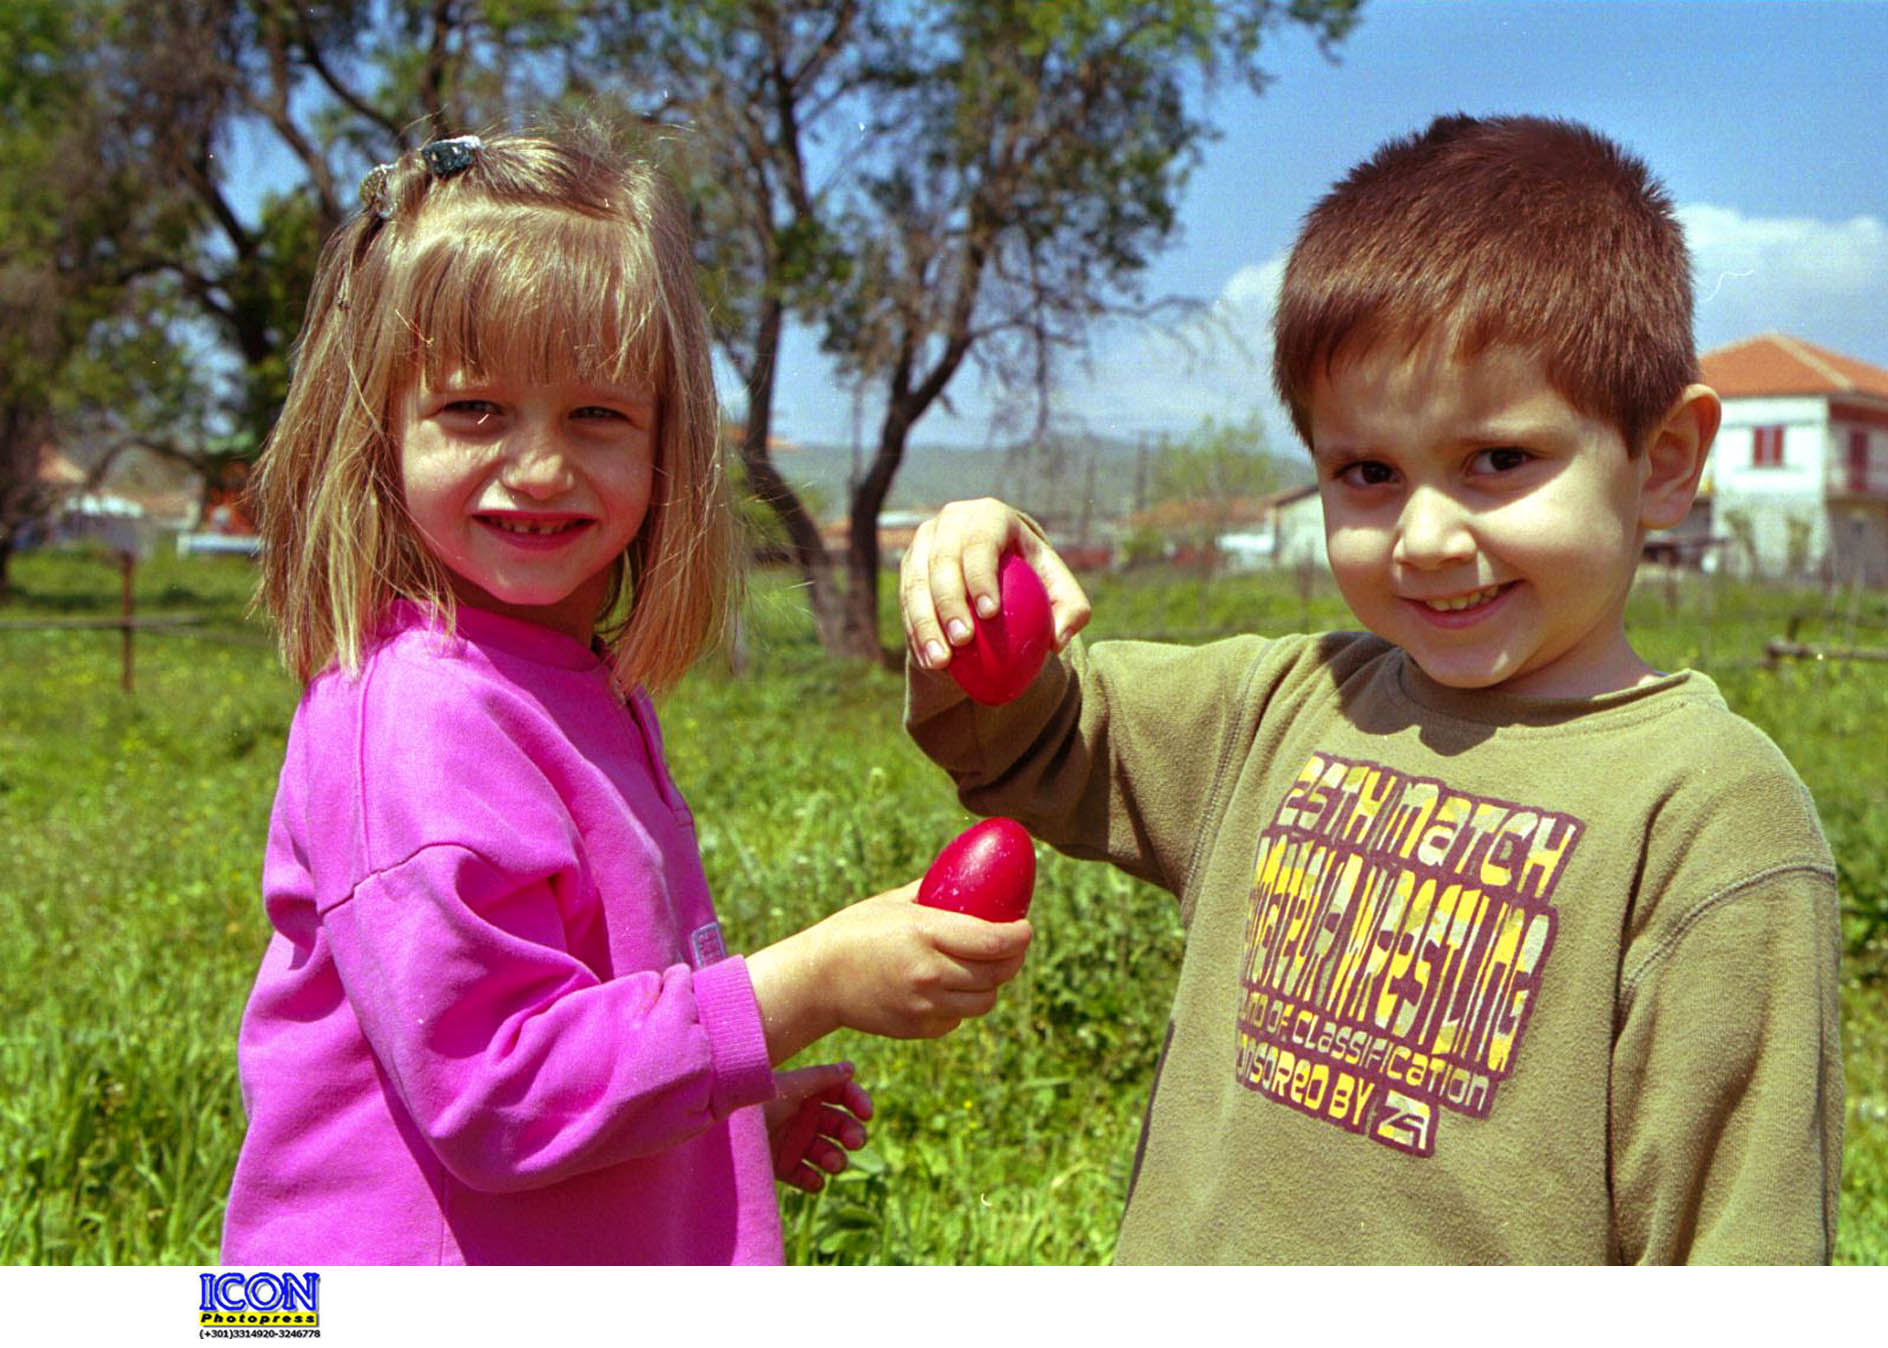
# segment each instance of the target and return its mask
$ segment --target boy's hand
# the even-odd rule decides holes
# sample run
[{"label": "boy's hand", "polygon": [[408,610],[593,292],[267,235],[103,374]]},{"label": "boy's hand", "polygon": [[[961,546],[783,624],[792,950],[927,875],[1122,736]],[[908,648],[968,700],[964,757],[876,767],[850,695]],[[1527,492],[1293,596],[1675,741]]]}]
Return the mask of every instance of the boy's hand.
[{"label": "boy's hand", "polygon": [[809,1193],[824,1188],[824,1174],[838,1174],[849,1165],[846,1153],[863,1147],[867,1135],[862,1121],[873,1116],[871,1097],[853,1080],[853,1065],[848,1061],[775,1073],[776,1097],[763,1105],[771,1144],[776,1179]]},{"label": "boy's hand", "polygon": [[1090,621],[1089,599],[1061,559],[1019,513],[999,500],[985,499],[952,503],[918,528],[900,566],[900,595],[906,638],[915,659],[926,670],[940,670],[948,666],[951,648],[966,645],[973,637],[973,613],[987,618],[999,610],[998,569],[1003,552],[1016,550],[1042,580],[1050,602],[1055,648],[1059,650]]},{"label": "boy's hand", "polygon": [[964,1020],[984,1015],[995,1005],[1000,987],[1019,971],[1033,933],[1027,920],[999,923],[916,904],[917,881],[841,909],[814,926],[747,956],[748,973],[760,1008],[771,1061],[781,1063],[831,1031],[842,1027],[893,1038],[934,1038],[948,1033]]}]

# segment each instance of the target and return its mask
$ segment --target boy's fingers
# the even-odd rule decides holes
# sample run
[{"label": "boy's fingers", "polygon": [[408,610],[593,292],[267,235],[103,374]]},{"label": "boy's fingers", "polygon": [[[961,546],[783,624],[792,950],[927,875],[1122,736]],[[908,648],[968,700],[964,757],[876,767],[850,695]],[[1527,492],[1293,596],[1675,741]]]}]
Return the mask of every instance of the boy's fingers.
[{"label": "boy's fingers", "polygon": [[929,563],[935,526],[935,520],[926,520],[918,529],[900,564],[900,601],[908,645],[923,667],[935,670],[948,661],[949,650],[936,610],[929,579]]},{"label": "boy's fingers", "polygon": [[973,630],[970,602],[966,589],[964,562],[960,538],[948,529],[941,516],[933,547],[927,560],[926,579],[937,623],[950,646],[961,646],[970,640]]},{"label": "boy's fingers", "polygon": [[1090,603],[1080,584],[1059,556],[1044,546],[1039,549],[1032,563],[1044,582],[1044,587],[1050,603],[1056,649],[1063,649],[1071,637],[1087,625],[1092,613]]}]

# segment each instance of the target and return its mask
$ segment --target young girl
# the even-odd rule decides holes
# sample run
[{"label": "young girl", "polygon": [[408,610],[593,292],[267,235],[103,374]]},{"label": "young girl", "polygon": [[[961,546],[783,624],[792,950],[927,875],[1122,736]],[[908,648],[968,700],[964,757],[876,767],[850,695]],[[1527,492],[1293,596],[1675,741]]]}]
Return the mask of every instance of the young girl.
[{"label": "young girl", "polygon": [[839,1026],[900,1037],[934,1036],[988,1010],[1021,961],[1030,930],[918,907],[911,884],[864,901],[747,958],[725,953],[696,848],[692,817],[667,773],[650,693],[669,689],[722,625],[733,600],[732,540],[708,344],[682,203],[650,164],[534,138],[431,144],[369,174],[360,210],[323,250],[283,412],[258,469],[264,602],[278,624],[285,660],[307,686],[289,735],[264,868],[265,905],[275,930],[243,1019],[239,1057],[249,1127],[228,1203],[222,1257],[231,1264],[779,1262],[781,1247],[773,1177],[812,1191],[862,1143],[871,1104],[844,1063],[776,1073],[773,1068]]}]

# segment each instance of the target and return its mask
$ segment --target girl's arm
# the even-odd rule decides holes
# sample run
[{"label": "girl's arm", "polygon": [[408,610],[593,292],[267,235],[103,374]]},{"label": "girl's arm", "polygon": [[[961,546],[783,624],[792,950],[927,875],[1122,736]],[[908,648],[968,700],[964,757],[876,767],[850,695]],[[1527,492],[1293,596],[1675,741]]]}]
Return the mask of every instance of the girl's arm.
[{"label": "girl's arm", "polygon": [[348,1000],[390,1087],[433,1152],[467,1186],[493,1192],[533,1188],[672,1147],[774,1092],[771,1064],[745,965],[737,956],[696,970],[683,963],[603,980],[568,948],[558,886],[569,878],[555,873],[528,878],[461,845],[425,847],[401,864],[374,874],[324,913],[323,933]]}]

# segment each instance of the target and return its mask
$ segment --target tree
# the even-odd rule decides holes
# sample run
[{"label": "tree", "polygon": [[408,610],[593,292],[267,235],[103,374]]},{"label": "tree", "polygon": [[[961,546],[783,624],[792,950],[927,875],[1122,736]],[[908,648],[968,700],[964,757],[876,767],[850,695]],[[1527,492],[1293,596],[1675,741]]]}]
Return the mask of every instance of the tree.
[{"label": "tree", "polygon": [[151,422],[184,414],[190,402],[181,359],[162,296],[142,295],[140,262],[128,239],[173,240],[183,227],[175,195],[154,172],[111,97],[122,68],[112,5],[21,0],[0,10],[0,45],[15,55],[0,73],[0,160],[8,169],[0,178],[0,596],[8,591],[10,558],[20,531],[53,504],[37,478],[42,450],[60,434],[90,421]]},{"label": "tree", "polygon": [[1175,529],[1182,543],[1201,558],[1208,575],[1217,563],[1219,538],[1228,533],[1240,512],[1241,503],[1276,492],[1286,481],[1285,464],[1265,450],[1261,420],[1255,415],[1243,422],[1223,423],[1209,418],[1185,438],[1162,437],[1153,457],[1148,496],[1152,503],[1172,502],[1178,507]]},{"label": "tree", "polygon": [[[1145,311],[1139,280],[1153,254],[1172,238],[1178,194],[1212,127],[1194,108],[1218,84],[1234,78],[1256,92],[1266,81],[1256,62],[1262,36],[1288,22],[1308,26],[1328,50],[1354,23],[1357,1],[1173,5],[1162,0],[981,1],[900,5],[723,0],[707,5],[635,7],[641,46],[671,82],[665,106],[703,143],[709,251],[736,302],[723,310],[723,345],[747,385],[742,457],[757,491],[786,521],[827,649],[846,656],[879,659],[877,519],[919,420],[939,402],[968,361],[1004,387],[1046,393],[1060,362],[1081,351],[1091,322],[1108,313]],[[814,314],[843,377],[875,396],[879,422],[872,458],[851,492],[844,558],[829,558],[803,506],[773,466],[767,445],[782,323],[794,314]],[[808,181],[816,151],[836,166],[822,187]]]},{"label": "tree", "polygon": [[[1168,0],[909,0],[489,0],[87,0],[82,8],[112,15],[118,139],[189,207],[167,230],[119,232],[120,270],[139,277],[146,332],[166,330],[190,312],[236,364],[220,399],[220,435],[168,447],[214,473],[220,458],[253,454],[279,402],[317,243],[351,206],[353,185],[370,165],[430,137],[506,124],[517,110],[586,101],[684,130],[670,138],[698,189],[703,259],[721,343],[746,395],[740,461],[754,492],[780,519],[830,651],[877,659],[878,518],[914,428],[971,362],[1004,387],[1043,392],[1101,315],[1145,310],[1138,279],[1170,237],[1185,175],[1213,130],[1197,109],[1220,83],[1261,89],[1260,38],[1285,24],[1305,26],[1327,50],[1349,30],[1361,0],[1273,0],[1175,5]],[[871,460],[850,494],[848,546],[837,559],[822,545],[812,513],[774,465],[769,447],[781,338],[792,322],[816,324],[844,377],[873,398],[880,421]],[[231,181],[232,148],[265,143],[300,176],[290,190],[255,196]]]},{"label": "tree", "polygon": [[848,650],[847,609],[813,511],[773,463],[770,441],[781,347],[790,320],[816,314],[850,261],[834,231],[834,186],[819,181],[811,161],[837,124],[857,124],[862,136],[879,120],[877,63],[897,37],[878,6],[846,0],[683,0],[601,6],[589,69],[613,69],[650,122],[678,126],[676,165],[690,183],[696,207],[698,248],[718,344],[741,382],[740,474],[752,495],[777,518],[787,551],[802,574],[822,643],[828,650]]}]

